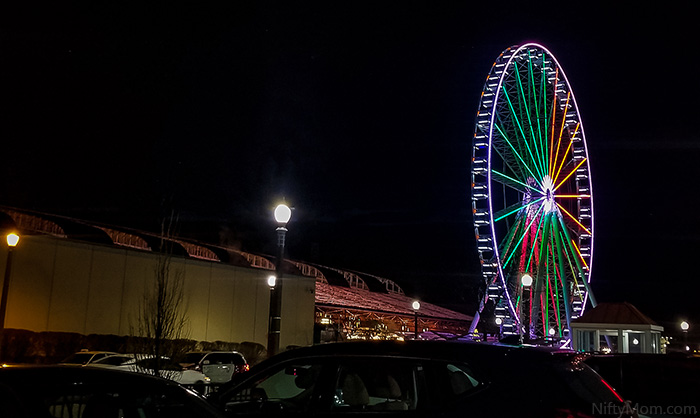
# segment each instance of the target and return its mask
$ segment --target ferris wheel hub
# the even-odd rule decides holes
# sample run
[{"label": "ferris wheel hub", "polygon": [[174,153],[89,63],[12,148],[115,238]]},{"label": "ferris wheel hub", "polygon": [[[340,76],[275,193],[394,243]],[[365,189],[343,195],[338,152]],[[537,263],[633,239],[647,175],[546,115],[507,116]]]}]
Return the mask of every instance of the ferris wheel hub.
[{"label": "ferris wheel hub", "polygon": [[552,212],[556,206],[554,199],[554,187],[552,179],[549,175],[545,175],[542,182],[542,192],[544,196],[543,208],[543,212],[548,213]]}]

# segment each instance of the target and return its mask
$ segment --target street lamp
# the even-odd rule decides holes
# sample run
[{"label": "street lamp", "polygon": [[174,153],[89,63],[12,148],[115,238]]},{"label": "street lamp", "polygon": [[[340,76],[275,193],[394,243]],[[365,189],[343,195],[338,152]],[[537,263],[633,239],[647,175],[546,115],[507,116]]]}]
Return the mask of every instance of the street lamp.
[{"label": "street lamp", "polygon": [[529,274],[526,273],[521,277],[519,289],[520,299],[518,303],[519,313],[518,323],[520,343],[522,346],[524,337],[523,334],[523,318],[524,290],[525,287],[529,288],[532,284],[533,280]]},{"label": "street lamp", "polygon": [[688,340],[688,336],[689,324],[687,321],[683,321],[680,323],[680,327],[683,333],[684,337],[684,344],[686,351],[689,351]]},{"label": "street lamp", "polygon": [[275,219],[278,224],[277,231],[277,248],[276,273],[273,280],[268,277],[268,284],[271,290],[270,297],[269,323],[268,334],[268,356],[273,356],[279,352],[282,298],[282,287],[283,283],[282,276],[282,267],[284,254],[285,240],[287,230],[286,225],[289,221],[291,217],[291,209],[283,203],[275,207],[274,214]]},{"label": "street lamp", "polygon": [[2,359],[2,351],[4,340],[5,320],[9,288],[13,250],[18,243],[20,237],[15,233],[9,233],[6,237],[8,248],[8,252],[6,261],[6,265],[2,289],[2,295],[0,299],[0,359]]},{"label": "street lamp", "polygon": [[420,302],[416,300],[415,299],[412,303],[412,307],[414,311],[414,338],[417,340],[419,337],[419,332],[418,328],[419,324],[418,316],[418,312],[420,308]]},{"label": "street lamp", "polygon": [[276,276],[274,275],[270,275],[267,279],[267,283],[271,290],[275,287],[276,283]]}]

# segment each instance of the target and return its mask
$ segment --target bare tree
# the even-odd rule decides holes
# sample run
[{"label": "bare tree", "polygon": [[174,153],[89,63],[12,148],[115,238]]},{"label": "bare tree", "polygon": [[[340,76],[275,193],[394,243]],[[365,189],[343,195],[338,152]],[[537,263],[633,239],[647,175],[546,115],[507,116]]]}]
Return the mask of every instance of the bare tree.
[{"label": "bare tree", "polygon": [[139,304],[136,324],[132,326],[132,334],[139,337],[139,352],[152,357],[147,368],[140,371],[168,377],[176,372],[165,366],[164,358],[174,359],[179,356],[177,340],[185,339],[188,335],[188,327],[189,319],[186,312],[184,288],[184,276],[182,270],[174,268],[172,264],[173,242],[167,238],[172,235],[173,220],[171,216],[169,221],[162,221],[161,230],[160,246],[154,270],[153,280],[145,282],[143,295]]}]

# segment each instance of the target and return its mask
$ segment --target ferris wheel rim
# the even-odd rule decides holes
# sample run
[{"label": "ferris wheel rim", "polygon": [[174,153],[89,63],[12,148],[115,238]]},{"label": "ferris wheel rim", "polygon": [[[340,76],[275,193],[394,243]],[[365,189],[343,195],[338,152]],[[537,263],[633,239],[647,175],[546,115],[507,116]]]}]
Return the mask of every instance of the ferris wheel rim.
[{"label": "ferris wheel rim", "polygon": [[[571,97],[573,110],[580,128],[580,139],[585,157],[586,165],[588,196],[588,206],[590,210],[590,247],[588,251],[588,262],[586,266],[586,275],[581,279],[590,284],[593,261],[593,239],[595,232],[593,196],[588,147],[585,132],[580,116],[579,107],[567,76],[559,62],[551,51],[539,43],[530,42],[510,47],[503,51],[492,67],[487,78],[487,83],[492,78],[498,64],[503,66],[503,71],[497,75],[498,79],[493,100],[488,108],[490,114],[488,126],[488,153],[486,170],[486,187],[488,198],[488,225],[492,243],[492,249],[497,267],[497,275],[501,282],[501,286],[506,289],[505,293],[511,315],[515,316],[516,312],[503,269],[504,264],[499,246],[499,237],[496,230],[496,223],[492,193],[494,179],[492,177],[492,154],[494,150],[494,127],[496,123],[497,107],[505,79],[508,75],[508,70],[519,57],[523,50],[538,50],[545,54],[558,72],[557,82],[562,81]],[[582,315],[588,302],[589,292],[586,292],[580,314]],[[483,109],[484,94],[487,90],[485,84],[481,97],[479,109]],[[479,112],[477,112],[477,125],[474,136],[476,141],[479,124],[478,120]],[[472,179],[479,175],[473,166],[472,173]],[[475,220],[475,229],[478,241],[479,227]],[[509,53],[505,62],[499,60]],[[543,74],[546,62],[543,57]],[[475,150],[473,159],[477,159]],[[557,92],[555,90],[552,94],[556,96]],[[476,207],[473,203],[475,215]],[[562,227],[567,228],[563,222]],[[564,119],[561,126],[564,126]],[[484,261],[482,257],[482,265]]]}]

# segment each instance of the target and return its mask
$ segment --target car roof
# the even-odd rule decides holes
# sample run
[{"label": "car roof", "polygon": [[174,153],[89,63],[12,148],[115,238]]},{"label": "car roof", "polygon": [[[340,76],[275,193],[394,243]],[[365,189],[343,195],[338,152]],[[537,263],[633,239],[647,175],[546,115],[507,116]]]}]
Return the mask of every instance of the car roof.
[{"label": "car roof", "polygon": [[572,350],[564,350],[552,347],[516,346],[460,341],[363,341],[339,342],[329,343],[292,349],[279,354],[263,362],[265,363],[271,360],[279,361],[301,357],[346,356],[367,356],[371,355],[441,359],[468,358],[472,356],[500,358],[505,357],[516,358],[543,359],[558,356],[564,358],[580,354]]},{"label": "car roof", "polygon": [[119,384],[145,384],[155,382],[159,384],[173,385],[178,386],[175,382],[156,376],[115,369],[84,367],[69,365],[17,365],[12,367],[0,369],[0,380],[9,384],[36,385],[43,381],[47,381],[53,384],[74,384],[78,383],[86,385],[103,384],[107,382]]}]

